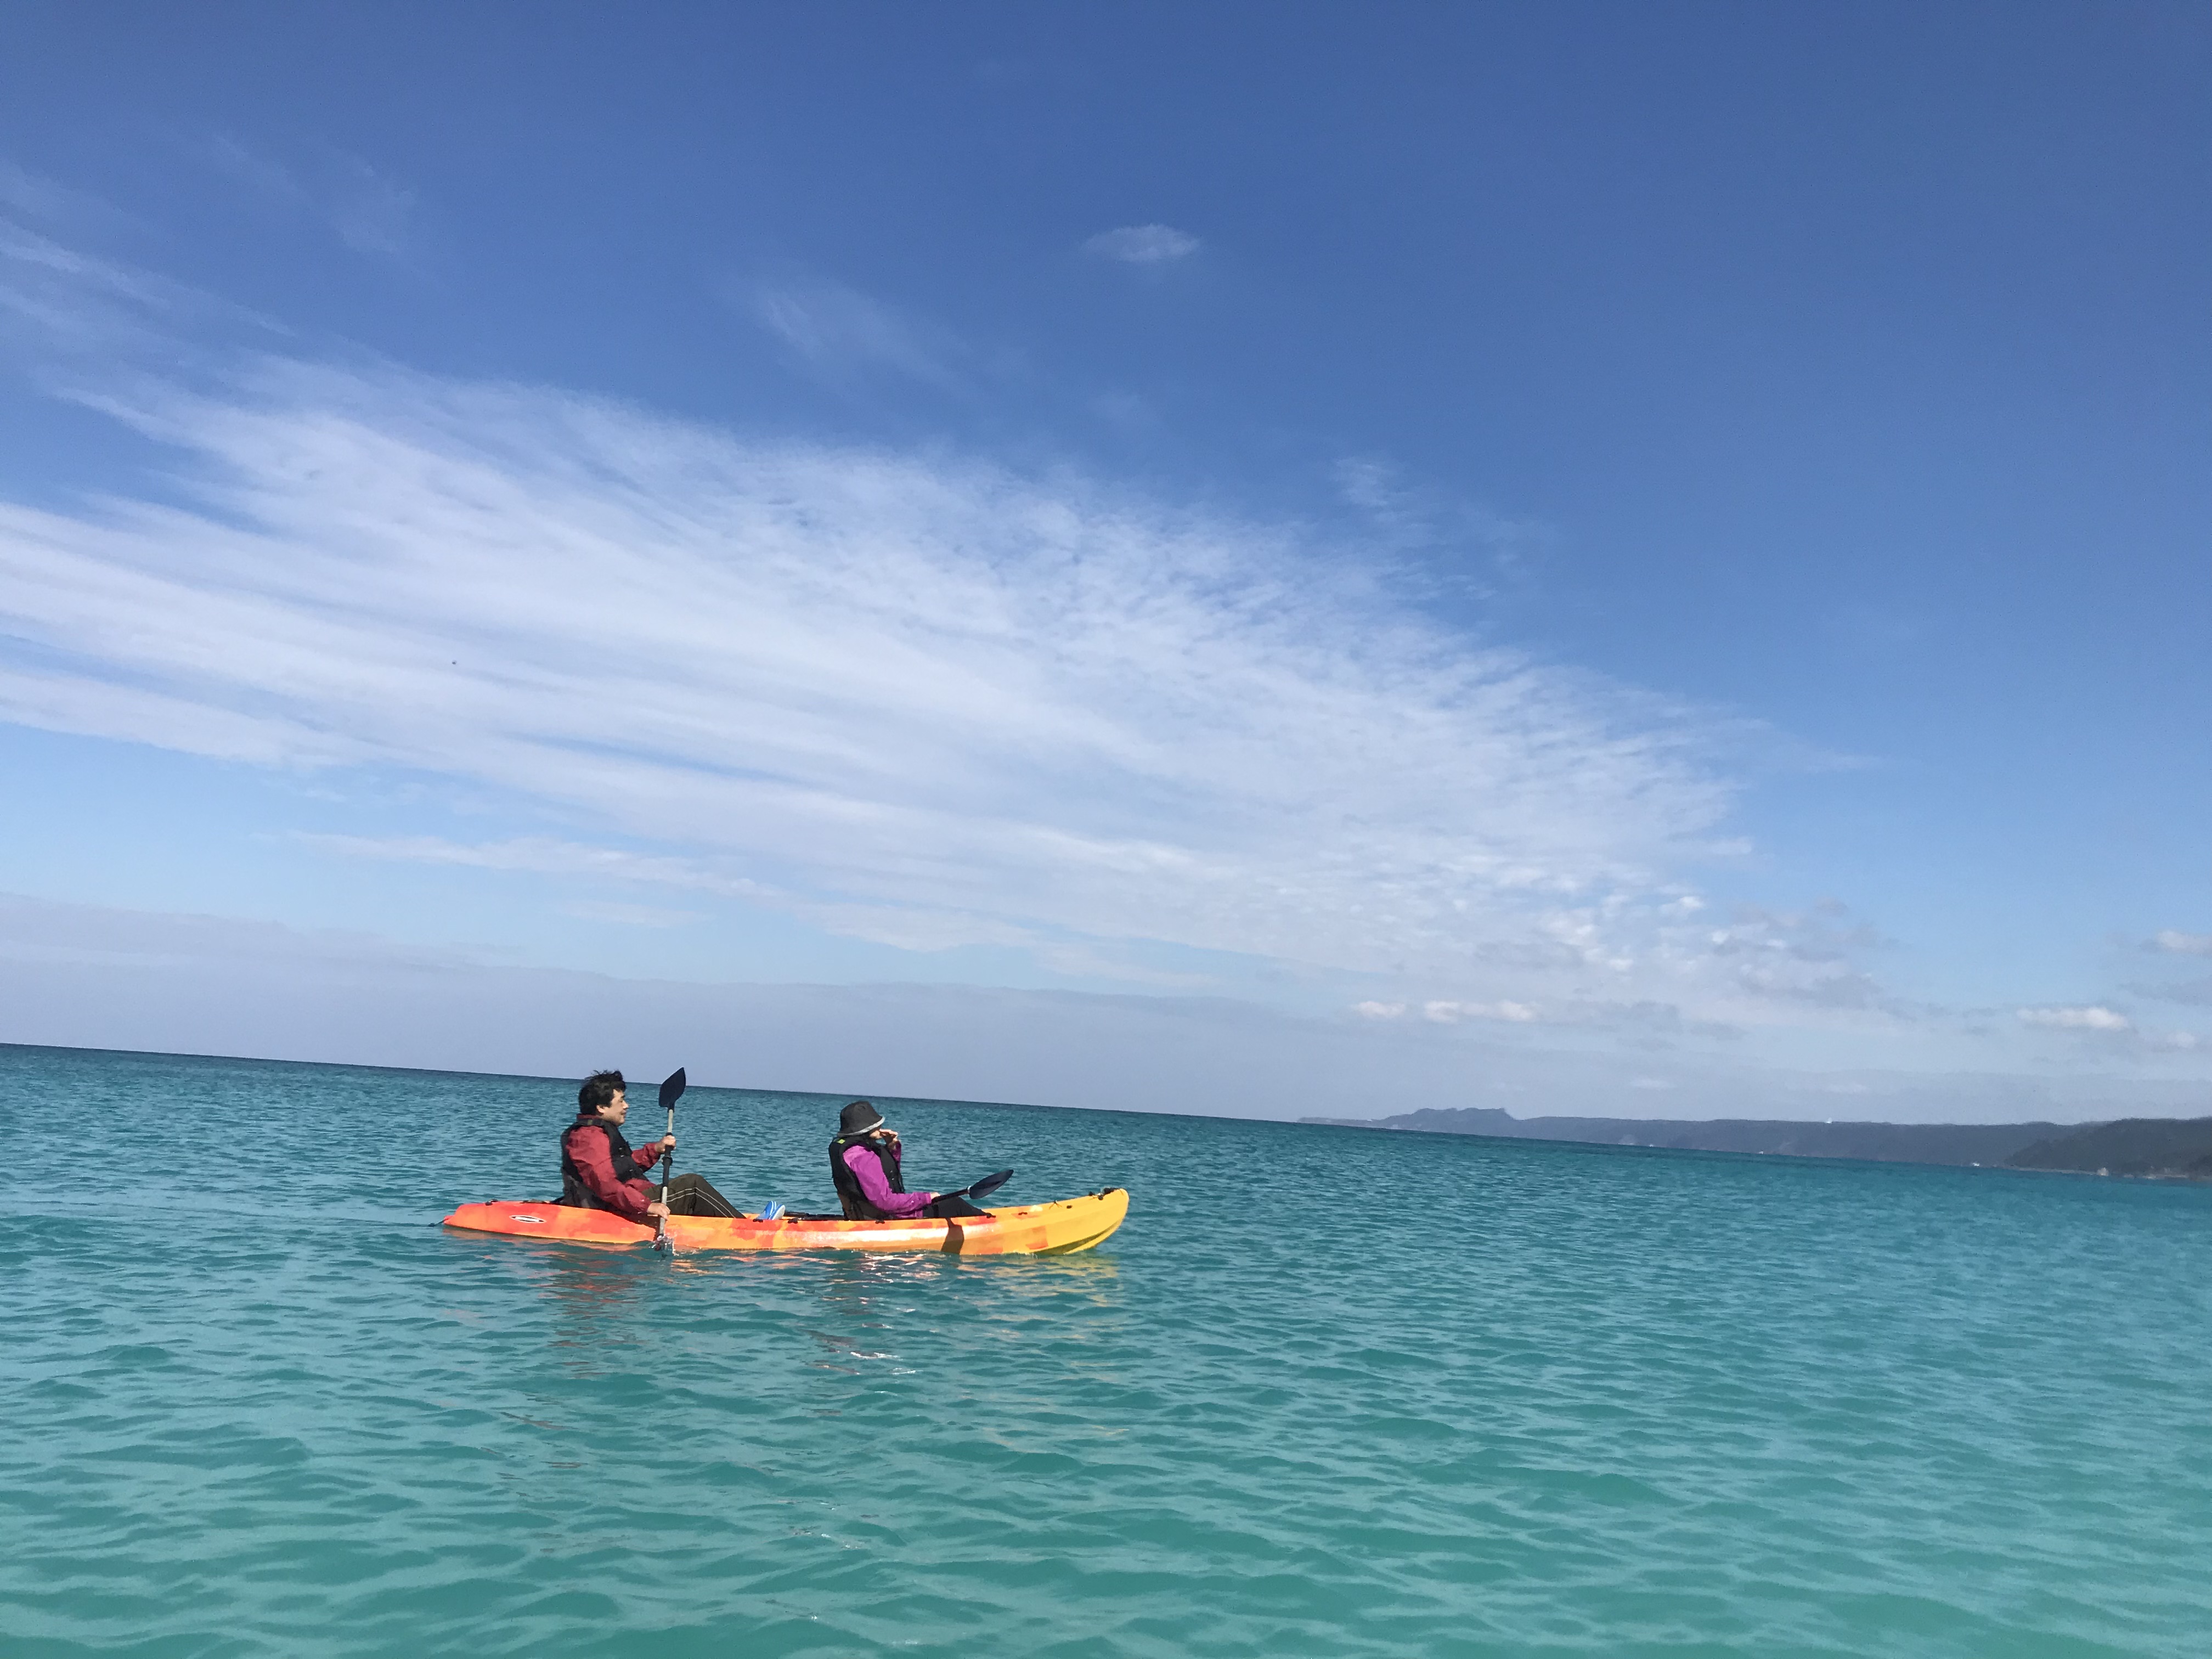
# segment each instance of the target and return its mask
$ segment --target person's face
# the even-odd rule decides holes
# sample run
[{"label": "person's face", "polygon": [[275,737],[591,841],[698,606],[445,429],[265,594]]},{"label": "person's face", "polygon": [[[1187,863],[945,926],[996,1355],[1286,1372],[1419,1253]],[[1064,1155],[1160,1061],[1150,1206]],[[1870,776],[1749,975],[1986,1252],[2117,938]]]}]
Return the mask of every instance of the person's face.
[{"label": "person's face", "polygon": [[629,1104],[624,1092],[617,1091],[610,1103],[601,1109],[599,1115],[601,1120],[618,1127],[625,1121]]}]

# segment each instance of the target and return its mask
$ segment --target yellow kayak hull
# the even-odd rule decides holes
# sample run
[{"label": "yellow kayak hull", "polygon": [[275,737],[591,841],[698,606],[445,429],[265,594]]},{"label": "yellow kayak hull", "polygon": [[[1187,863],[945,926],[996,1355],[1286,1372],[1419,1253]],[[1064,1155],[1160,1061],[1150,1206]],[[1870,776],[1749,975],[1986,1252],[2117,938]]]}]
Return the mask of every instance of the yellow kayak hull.
[{"label": "yellow kayak hull", "polygon": [[[879,1221],[809,1220],[784,1216],[771,1221],[750,1215],[730,1218],[672,1215],[666,1224],[676,1250],[782,1251],[831,1249],[946,1253],[975,1255],[1067,1254],[1093,1249],[1119,1228],[1127,1211],[1128,1194],[1113,1189],[1057,1202],[988,1210],[983,1218]],[[458,1230],[604,1245],[648,1244],[655,1231],[608,1212],[553,1204],[496,1201],[459,1206],[443,1223]]]}]

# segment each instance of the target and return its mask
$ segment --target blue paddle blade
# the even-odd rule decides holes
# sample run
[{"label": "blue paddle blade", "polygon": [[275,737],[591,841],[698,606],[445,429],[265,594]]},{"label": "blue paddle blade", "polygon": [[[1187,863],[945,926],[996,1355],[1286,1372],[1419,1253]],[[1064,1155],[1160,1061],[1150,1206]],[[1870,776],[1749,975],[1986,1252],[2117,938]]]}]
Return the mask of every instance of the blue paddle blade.
[{"label": "blue paddle blade", "polygon": [[1012,1177],[1015,1170],[1008,1169],[986,1176],[974,1183],[967,1191],[969,1199],[979,1200],[995,1191]]},{"label": "blue paddle blade", "polygon": [[660,1084],[659,1099],[659,1108],[664,1111],[672,1109],[685,1091],[687,1086],[685,1068],[680,1067]]}]

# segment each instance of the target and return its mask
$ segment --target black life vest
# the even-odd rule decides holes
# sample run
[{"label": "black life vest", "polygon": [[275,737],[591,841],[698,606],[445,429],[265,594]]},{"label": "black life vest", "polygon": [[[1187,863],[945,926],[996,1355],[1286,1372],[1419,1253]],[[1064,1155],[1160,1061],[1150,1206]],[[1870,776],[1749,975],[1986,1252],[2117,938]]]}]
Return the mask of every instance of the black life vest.
[{"label": "black life vest", "polygon": [[580,1130],[596,1129],[606,1137],[615,1179],[620,1183],[642,1177],[646,1170],[637,1164],[633,1150],[617,1126],[596,1118],[580,1118],[563,1131],[561,1139],[561,1165],[563,1185],[560,1203],[565,1206],[603,1210],[608,1207],[592,1194],[569,1151],[570,1138]]},{"label": "black life vest", "polygon": [[863,1220],[884,1220],[892,1218],[868,1200],[842,1154],[849,1148],[860,1145],[874,1154],[881,1164],[887,1185],[893,1193],[905,1193],[899,1160],[886,1145],[873,1140],[869,1134],[836,1137],[830,1145],[830,1157],[833,1180],[847,1218]]}]

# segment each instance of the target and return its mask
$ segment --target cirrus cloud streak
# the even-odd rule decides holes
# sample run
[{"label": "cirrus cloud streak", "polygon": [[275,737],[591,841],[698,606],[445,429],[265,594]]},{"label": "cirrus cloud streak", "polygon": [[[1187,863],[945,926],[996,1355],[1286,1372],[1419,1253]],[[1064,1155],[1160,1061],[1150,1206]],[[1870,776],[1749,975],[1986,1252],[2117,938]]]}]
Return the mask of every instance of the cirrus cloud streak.
[{"label": "cirrus cloud streak", "polygon": [[[272,766],[392,768],[500,790],[580,824],[711,863],[641,865],[630,875],[740,896],[779,894],[908,942],[1150,941],[1363,973],[1446,972],[1516,941],[1555,951],[1569,918],[1607,918],[1577,954],[1621,964],[1625,939],[1680,895],[1671,872],[1711,851],[1732,791],[1709,758],[1715,726],[1664,700],[1438,629],[1343,556],[1280,529],[1197,514],[1066,476],[1038,480],[959,459],[755,441],[554,392],[275,362],[219,396],[144,386],[106,407],[180,451],[192,508],[112,499],[70,514],[0,504],[0,718]],[[471,854],[421,846],[433,860],[591,871],[596,855],[537,848]]]}]

